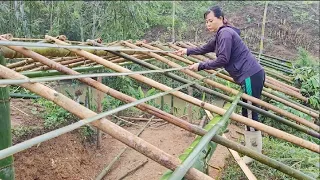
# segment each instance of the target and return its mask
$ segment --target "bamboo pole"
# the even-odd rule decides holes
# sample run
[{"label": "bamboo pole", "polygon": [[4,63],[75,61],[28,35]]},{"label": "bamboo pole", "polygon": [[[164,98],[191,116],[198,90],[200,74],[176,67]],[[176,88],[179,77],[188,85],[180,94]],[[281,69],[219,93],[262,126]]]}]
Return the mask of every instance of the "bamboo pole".
[{"label": "bamboo pole", "polygon": [[[86,119],[62,128],[60,128],[62,133],[71,131],[85,124],[90,123],[115,138],[153,160],[166,167],[170,169],[175,169],[179,163],[179,159],[172,156],[168,154],[154,146],[139,138],[108,120],[104,119],[97,121],[96,120],[102,118],[107,115],[119,111],[120,108],[112,110],[107,113],[103,113],[98,115],[94,112],[75,102],[71,99],[43,85],[39,83],[27,83],[20,85],[23,87],[53,102],[72,113],[76,115],[80,118],[86,118]],[[27,141],[24,144],[27,148],[40,142],[45,138],[46,140],[58,136],[57,130],[56,130],[51,132],[50,136],[46,135],[47,136],[42,135]],[[0,66],[1,71],[0,76],[6,78],[25,78],[25,77],[3,66]],[[187,177],[191,179],[197,179],[201,180],[208,179],[213,179],[201,172],[195,169],[190,169],[188,172]],[[159,93],[158,96],[151,97],[144,98],[144,101],[139,102],[140,100],[130,103],[136,105],[140,103],[165,94],[166,93]],[[127,104],[122,106],[122,109],[130,107],[131,105]]]},{"label": "bamboo pole", "polygon": [[[216,142],[250,157],[255,159],[276,169],[298,179],[313,179],[308,176],[282,163],[276,161],[268,157],[263,155],[243,146],[233,142],[229,140],[216,135],[213,137],[213,141]],[[202,129],[170,114],[159,110],[158,109],[146,104],[141,104],[136,107],[143,111],[147,112],[165,120],[175,125],[199,135],[203,135],[207,132]],[[136,99],[114,90],[102,84],[99,84],[95,81],[91,79],[80,79],[84,82],[108,94],[125,102],[131,102],[136,101]],[[68,98],[52,98],[48,100],[63,100],[60,106],[71,112],[80,113],[85,117],[91,115],[90,113],[86,113],[86,111],[81,111],[76,107],[80,105],[79,104],[68,106],[67,102]],[[1,71],[0,76],[7,78],[25,78],[25,77],[14,72],[9,69],[0,66]],[[115,133],[114,137],[119,138],[128,137],[124,134],[120,133],[120,136],[117,136],[119,132],[119,127],[111,123],[110,128],[104,132],[106,132],[110,134]],[[53,93],[53,96],[47,96],[47,91],[42,91],[43,88],[38,88],[36,86],[34,90],[41,94],[45,97],[59,97],[59,93]],[[77,73],[67,68],[59,67],[61,71],[72,74]],[[103,122],[103,124],[108,123],[109,125],[109,121]],[[136,141],[131,141],[128,143],[132,143]],[[104,130],[105,126],[101,129]],[[71,110],[75,108],[72,112]],[[38,85],[38,83],[35,84]]]},{"label": "bamboo pole", "polygon": [[176,168],[170,177],[169,180],[182,179],[186,173],[192,166],[201,150],[208,144],[214,135],[222,133],[219,130],[223,128],[222,127],[226,126],[230,116],[234,111],[240,99],[242,92],[239,92],[232,103],[230,107],[222,117],[217,124],[216,124],[202,137],[200,141],[193,150],[188,156],[182,163],[181,165]]},{"label": "bamboo pole", "polygon": [[286,100],[289,102],[290,102],[303,108],[313,112],[319,114],[319,111],[313,109],[309,107],[303,105],[283,95],[282,95],[275,91],[270,89],[265,89],[265,91],[270,93],[276,96]]},{"label": "bamboo pole", "polygon": [[[23,60],[18,61],[20,62],[11,63],[6,65],[7,67],[12,69],[13,68],[21,66],[27,65],[34,62],[34,60],[30,58],[23,58]],[[14,58],[17,59],[19,58]]]},{"label": "bamboo pole", "polygon": [[[292,61],[287,60],[272,56],[264,54],[261,55],[263,56],[274,59],[281,61],[286,62],[292,63]],[[251,51],[252,53],[257,55],[260,53],[253,51]]]},{"label": "bamboo pole", "polygon": [[[12,145],[11,128],[10,112],[9,87],[7,86],[0,86],[0,150],[6,149]],[[13,156],[9,156],[9,157],[2,159],[0,159],[0,179],[9,180],[14,180],[14,173]],[[5,65],[5,60],[0,50],[0,65]]]},{"label": "bamboo pole", "polygon": [[[238,103],[243,107],[254,111],[271,118],[298,130],[315,137],[320,139],[320,135],[319,133],[309,129],[287,120],[272,113],[270,113],[266,111],[255,106],[249,104],[242,101]],[[207,88],[198,84],[191,86],[201,91],[205,92],[211,95],[217,96],[227,101],[232,102],[232,98],[223,94],[220,93],[212,90],[212,89]],[[150,69],[155,70],[161,70],[161,69],[153,65],[135,58],[130,57],[129,55],[125,55],[124,53],[118,53],[112,52],[117,55],[125,58],[133,62]],[[164,75],[182,83],[187,83],[191,82],[191,81],[184,79],[179,76],[176,75],[169,72],[164,74]],[[216,72],[214,72],[218,74],[220,73]]]},{"label": "bamboo pole", "polygon": [[[296,121],[317,131],[320,131],[320,127],[315,124],[295,115],[289,112],[285,111],[282,110],[272,105],[254,97],[246,94],[244,93],[242,96],[242,98],[252,102],[252,103],[257,104],[261,106],[263,106],[271,110]],[[212,87],[218,88],[228,93],[237,94],[238,92],[237,90],[230,88],[219,83],[217,83],[209,79],[207,79],[203,81]],[[165,58],[160,56],[157,54],[150,52],[142,52],[148,54],[153,57],[167,64],[172,67],[181,67],[181,66]],[[186,69],[187,70],[180,70],[183,72],[195,78],[200,79],[204,77],[190,70]],[[137,46],[127,42],[123,42],[123,44],[129,47],[133,48],[137,48]]]}]

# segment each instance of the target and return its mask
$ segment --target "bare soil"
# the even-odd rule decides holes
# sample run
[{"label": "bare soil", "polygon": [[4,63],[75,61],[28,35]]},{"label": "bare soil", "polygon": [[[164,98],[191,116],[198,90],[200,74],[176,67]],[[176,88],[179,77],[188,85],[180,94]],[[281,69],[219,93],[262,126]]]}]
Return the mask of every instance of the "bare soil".
[{"label": "bare soil", "polygon": [[[83,136],[76,130],[60,136],[18,153],[14,155],[14,161],[16,177],[17,180],[39,180],[48,179],[89,180],[94,179],[101,171],[105,167],[111,162],[126,145],[107,134],[102,133],[102,139],[101,146],[98,150],[95,143],[83,142]],[[119,179],[128,172],[146,161],[148,161],[145,165],[123,179],[141,180],[158,179],[168,170],[166,168],[128,147],[126,151],[114,165],[110,172],[105,177],[105,179]],[[156,128],[155,127],[163,123],[161,122],[152,125],[153,128],[148,128],[139,136],[143,139],[173,156],[178,157],[191,143],[194,139],[196,135],[190,135],[190,133],[174,125],[168,124]],[[12,128],[24,127],[39,127],[18,139],[14,139],[14,144],[39,135],[49,130],[43,130],[43,120],[34,111],[42,109],[33,103],[32,100],[12,99],[10,104],[16,108],[11,108]],[[217,178],[223,168],[226,159],[230,154],[226,148],[219,145],[218,146],[210,162],[209,175],[212,177]],[[239,134],[235,131],[242,131],[236,125],[232,124],[228,127],[229,131],[226,135],[228,138],[237,141]],[[123,128],[135,134],[140,130],[140,127],[132,126]],[[137,124],[143,125],[147,122],[137,122]]]}]

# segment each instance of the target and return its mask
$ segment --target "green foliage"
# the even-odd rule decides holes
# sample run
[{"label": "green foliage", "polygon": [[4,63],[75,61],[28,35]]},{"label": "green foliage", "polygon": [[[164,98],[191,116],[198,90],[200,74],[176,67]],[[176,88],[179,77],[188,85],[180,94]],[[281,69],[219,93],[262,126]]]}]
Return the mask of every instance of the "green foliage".
[{"label": "green foliage", "polygon": [[42,117],[44,120],[44,127],[50,129],[60,127],[61,125],[65,125],[66,123],[74,118],[71,113],[70,113],[61,107],[55,104],[54,102],[46,100],[42,98],[40,98],[35,102],[37,103],[44,108],[44,112],[42,113]]},{"label": "green foliage", "polygon": [[318,65],[315,60],[311,57],[307,51],[301,48],[299,50],[299,55],[295,64],[297,68],[295,69],[294,70],[294,76],[295,86],[301,88],[301,93],[305,96],[309,98],[308,102],[311,106],[311,107],[315,109],[320,110],[320,74],[319,63],[318,61]]}]

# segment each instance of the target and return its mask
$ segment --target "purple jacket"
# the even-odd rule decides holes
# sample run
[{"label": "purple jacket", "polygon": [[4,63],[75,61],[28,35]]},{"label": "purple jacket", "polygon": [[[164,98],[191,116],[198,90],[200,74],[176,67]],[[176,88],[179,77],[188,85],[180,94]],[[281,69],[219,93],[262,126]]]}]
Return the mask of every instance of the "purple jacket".
[{"label": "purple jacket", "polygon": [[225,69],[236,82],[240,84],[247,78],[262,70],[262,66],[258,62],[239,36],[240,32],[238,29],[232,27],[226,26],[222,26],[218,31],[215,38],[213,38],[206,44],[200,47],[194,48],[187,48],[187,55],[196,55],[203,54],[211,52],[216,52],[217,60],[207,60],[199,64],[198,70],[209,69],[215,69],[220,67],[224,67]]}]

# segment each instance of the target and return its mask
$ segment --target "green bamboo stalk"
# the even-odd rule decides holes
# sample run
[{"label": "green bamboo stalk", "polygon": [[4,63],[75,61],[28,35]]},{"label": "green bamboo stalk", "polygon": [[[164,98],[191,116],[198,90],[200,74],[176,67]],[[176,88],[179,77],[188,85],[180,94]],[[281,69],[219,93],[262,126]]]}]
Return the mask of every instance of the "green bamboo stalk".
[{"label": "green bamboo stalk", "polygon": [[[291,66],[286,63],[275,61],[272,60],[268,58],[262,56],[260,57],[261,61],[269,62],[279,65],[283,67],[290,68],[292,68],[292,66]],[[258,59],[258,56],[254,56],[257,57]]]},{"label": "green bamboo stalk", "polygon": [[280,67],[277,65],[262,61],[261,63],[260,61],[261,65],[266,66],[273,69],[277,70],[281,72],[284,72],[288,74],[293,74],[293,71],[290,69]]},{"label": "green bamboo stalk", "polygon": [[[263,56],[274,59],[280,61],[292,63],[292,61],[283,59],[277,57],[264,54],[261,55]],[[251,51],[252,53],[258,55],[259,53],[260,52]]]},{"label": "green bamboo stalk", "polygon": [[242,94],[241,90],[237,95],[229,108],[226,112],[217,123],[215,123],[213,127],[206,133],[196,145],[195,148],[191,148],[193,149],[190,154],[188,154],[185,160],[183,160],[182,164],[175,169],[175,170],[169,178],[169,180],[171,180],[182,179],[186,173],[192,166],[197,159],[198,156],[201,151],[211,140],[214,135],[218,134],[222,134],[229,123],[227,123],[231,120],[229,118],[230,116],[234,111],[239,101]]},{"label": "green bamboo stalk", "polygon": [[[0,85],[0,150],[5,149],[11,146],[12,145],[11,128],[10,113],[9,92],[9,88],[8,86],[2,87]],[[13,180],[14,178],[13,156],[11,155],[6,158],[2,159],[0,159],[0,179],[7,180]],[[5,59],[0,50],[0,64],[5,66]]]},{"label": "green bamboo stalk", "polygon": [[263,19],[262,26],[262,31],[261,35],[260,48],[258,59],[258,62],[260,62],[260,58],[263,50],[263,42],[264,38],[265,24],[266,20],[267,12],[268,1],[266,1],[265,6]]},{"label": "green bamboo stalk", "polygon": [[[252,105],[248,105],[250,104],[241,101],[240,100],[239,105],[243,107],[259,113],[270,118],[280,122],[307,134],[313,136],[317,138],[320,138],[320,134],[319,133],[312,130],[303,126],[297,124],[291,121],[285,119],[279,116]],[[126,53],[122,53],[112,52],[115,54],[140,65],[147,68],[157,70],[162,69],[149,63],[140,60],[136,58],[133,58],[128,55],[124,54]],[[207,93],[221,98],[229,102],[232,102],[232,98],[228,96],[198,84],[197,84],[190,86]],[[185,79],[172,73],[168,72],[163,74],[167,75],[166,76],[183,83],[190,83],[191,81]],[[222,72],[221,69],[220,72]]]}]

